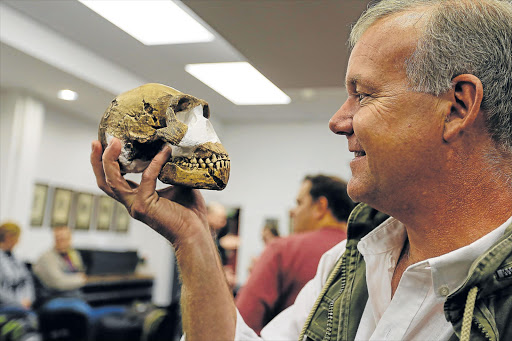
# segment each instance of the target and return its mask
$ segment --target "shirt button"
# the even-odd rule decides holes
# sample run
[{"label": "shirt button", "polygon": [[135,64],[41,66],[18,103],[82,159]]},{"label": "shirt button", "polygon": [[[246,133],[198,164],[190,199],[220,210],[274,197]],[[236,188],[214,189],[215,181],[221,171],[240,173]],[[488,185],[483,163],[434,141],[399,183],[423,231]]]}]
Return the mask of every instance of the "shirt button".
[{"label": "shirt button", "polygon": [[447,296],[449,293],[449,288],[445,286],[443,286],[439,288],[439,294],[442,296]]}]

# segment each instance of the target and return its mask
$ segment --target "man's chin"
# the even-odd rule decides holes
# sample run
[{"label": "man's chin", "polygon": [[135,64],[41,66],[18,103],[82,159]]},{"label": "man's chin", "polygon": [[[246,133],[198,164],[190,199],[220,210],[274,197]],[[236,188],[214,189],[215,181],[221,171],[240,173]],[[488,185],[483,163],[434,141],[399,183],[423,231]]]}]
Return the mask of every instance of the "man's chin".
[{"label": "man's chin", "polygon": [[369,194],[368,186],[364,184],[364,182],[357,178],[353,177],[352,176],[347,185],[347,193],[352,200],[353,201],[357,203],[362,202],[366,202],[369,198],[368,192]]}]

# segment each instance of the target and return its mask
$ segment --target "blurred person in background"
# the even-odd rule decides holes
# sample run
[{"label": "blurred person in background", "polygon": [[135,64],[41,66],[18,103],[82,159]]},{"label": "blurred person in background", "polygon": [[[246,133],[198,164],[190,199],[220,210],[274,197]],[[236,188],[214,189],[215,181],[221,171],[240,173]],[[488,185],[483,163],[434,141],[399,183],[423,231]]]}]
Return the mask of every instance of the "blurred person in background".
[{"label": "blurred person in background", "polygon": [[267,222],[264,226],[262,232],[262,239],[265,245],[267,245],[272,241],[280,236],[279,232],[278,227],[275,223]]},{"label": "blurred person in background", "polygon": [[225,229],[227,222],[227,212],[225,207],[221,204],[217,202],[210,202],[207,206],[207,218],[210,229],[218,250],[228,285],[235,296],[238,290],[236,272],[232,264],[229,264],[230,253],[231,253],[237,250],[239,245],[239,240],[238,236],[229,233],[228,229]]},{"label": "blurred person in background", "polygon": [[305,284],[314,277],[321,256],[328,250],[346,238],[346,221],[355,204],[348,196],[345,182],[338,177],[321,175],[306,176],[303,181],[298,194],[296,206],[290,213],[292,220],[293,232],[291,236],[278,238],[269,243],[260,257],[256,262],[246,283],[240,290],[236,298],[236,305],[245,322],[258,334],[264,326],[278,314],[293,303],[296,297]]},{"label": "blurred person in background", "polygon": [[[280,237],[278,227],[276,222],[266,222],[262,229],[261,236],[264,243],[265,247],[271,242],[275,240]],[[250,264],[248,268],[248,272],[250,273],[254,267],[254,266],[259,258],[259,256],[252,256]]]},{"label": "blurred person in background", "polygon": [[72,247],[72,234],[71,229],[67,226],[58,226],[53,228],[54,242],[54,246],[41,256],[33,267],[33,271],[40,281],[42,285],[42,296],[47,299],[55,297],[81,297],[80,288],[85,285],[87,279],[82,259],[79,252]]},{"label": "blurred person in background", "polygon": [[0,227],[0,308],[9,307],[21,307],[25,309],[30,309],[35,298],[35,291],[32,276],[25,264],[14,256],[12,252],[14,248],[18,243],[21,232],[20,226],[13,222],[5,222]]},{"label": "blurred person in background", "polygon": [[225,234],[223,230],[227,223],[227,213],[225,207],[221,204],[217,202],[210,202],[207,206],[207,215],[208,223],[209,227],[218,249],[221,259],[223,265],[227,264],[227,258],[226,251],[220,244],[220,240]]}]

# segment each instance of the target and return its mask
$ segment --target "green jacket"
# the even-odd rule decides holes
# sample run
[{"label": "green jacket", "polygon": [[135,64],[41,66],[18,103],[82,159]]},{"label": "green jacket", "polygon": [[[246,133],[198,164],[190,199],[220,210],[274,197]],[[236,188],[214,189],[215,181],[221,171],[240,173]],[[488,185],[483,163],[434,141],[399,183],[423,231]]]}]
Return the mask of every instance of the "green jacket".
[{"label": "green jacket", "polygon": [[[448,296],[444,306],[446,319],[453,324],[454,334],[450,340],[512,340],[512,225],[507,227],[505,234],[499,241],[477,259],[473,264],[464,285],[456,292]],[[354,210],[349,218],[346,250],[335,266],[326,283],[308,318],[301,334],[300,340],[306,339],[316,341],[341,340],[354,340],[368,296],[366,281],[365,262],[357,247],[358,241],[389,217],[364,204],[360,204]],[[465,318],[463,318],[465,308],[467,310]],[[474,310],[470,309],[474,302]]]}]

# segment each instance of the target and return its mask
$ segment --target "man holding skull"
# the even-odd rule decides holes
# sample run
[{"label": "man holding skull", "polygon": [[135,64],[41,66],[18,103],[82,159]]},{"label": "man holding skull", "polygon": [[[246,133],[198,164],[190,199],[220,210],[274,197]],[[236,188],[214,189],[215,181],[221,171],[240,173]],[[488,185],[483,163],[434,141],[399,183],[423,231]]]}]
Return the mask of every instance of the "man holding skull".
[{"label": "man holding skull", "polygon": [[[270,322],[260,335],[269,340],[364,339],[512,339],[512,220],[512,3],[508,0],[383,0],[363,14],[351,32],[352,50],[346,77],[348,99],[329,121],[332,132],[347,137],[350,152],[354,153],[348,191],[353,200],[365,203],[355,209],[348,222],[348,239],[324,255],[315,278],[302,290],[294,304]],[[124,204],[133,217],[146,223],[174,244],[181,271],[183,324],[187,340],[249,340],[258,338],[245,324],[237,312],[223,276],[222,268],[208,229],[205,203],[198,191],[178,186],[155,192],[156,177],[172,152],[166,146],[144,171],[140,185],[130,184],[121,176],[118,161],[122,143],[114,139],[103,153],[98,142],[93,143],[91,160],[100,188]],[[388,220],[368,205],[391,216]]]}]

